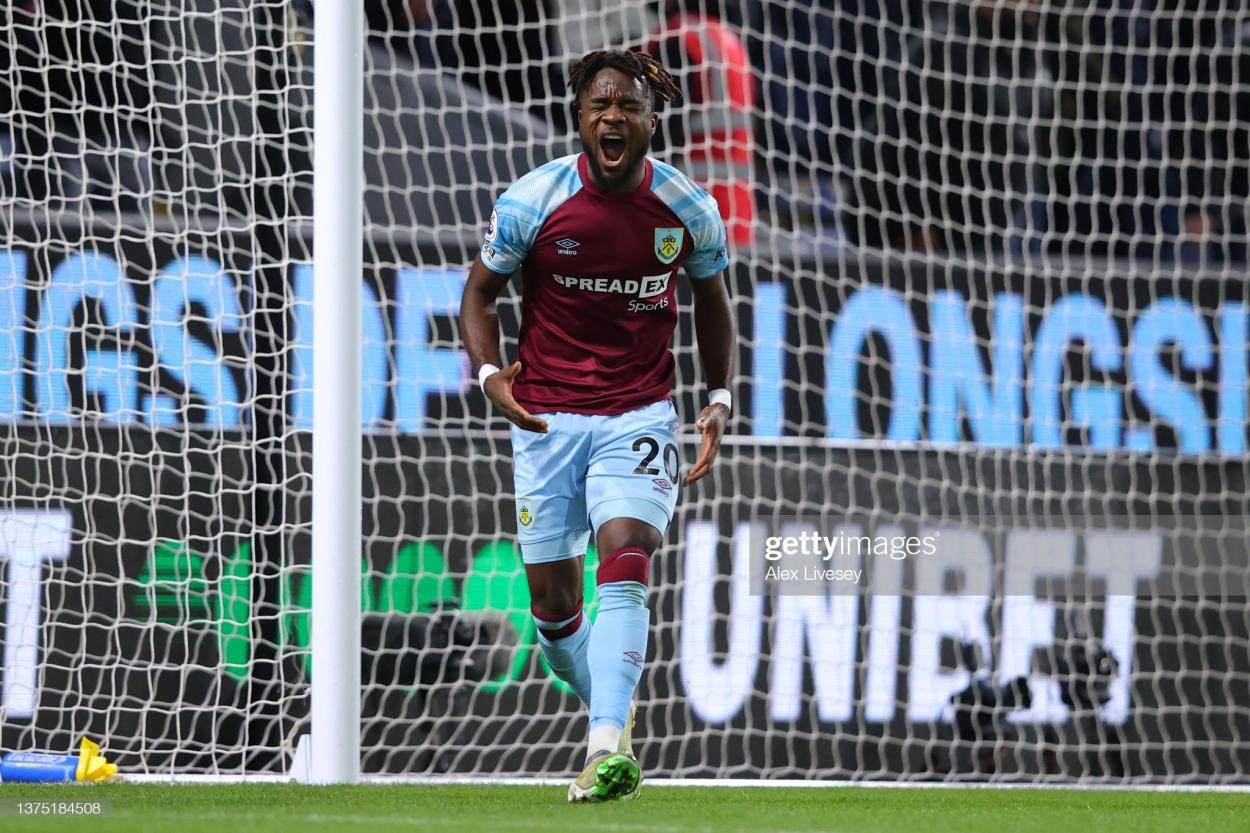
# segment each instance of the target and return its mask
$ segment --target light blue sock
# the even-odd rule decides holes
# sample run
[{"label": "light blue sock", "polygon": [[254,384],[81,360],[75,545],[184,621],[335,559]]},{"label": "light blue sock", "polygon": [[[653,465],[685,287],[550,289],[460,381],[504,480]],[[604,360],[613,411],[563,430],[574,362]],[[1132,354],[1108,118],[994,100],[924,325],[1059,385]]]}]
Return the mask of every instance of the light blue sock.
[{"label": "light blue sock", "polygon": [[589,668],[593,684],[590,706],[590,729],[607,724],[623,730],[628,715],[629,707],[642,673],[649,633],[649,612],[646,606],[647,587],[639,582],[623,581],[603,584],[597,587],[599,607],[589,640]]},{"label": "light blue sock", "polygon": [[591,675],[587,658],[587,650],[592,628],[589,619],[579,611],[580,625],[572,634],[560,639],[548,640],[544,632],[544,622],[536,618],[538,639],[543,654],[548,664],[557,677],[570,685],[579,699],[589,707],[591,700]]}]

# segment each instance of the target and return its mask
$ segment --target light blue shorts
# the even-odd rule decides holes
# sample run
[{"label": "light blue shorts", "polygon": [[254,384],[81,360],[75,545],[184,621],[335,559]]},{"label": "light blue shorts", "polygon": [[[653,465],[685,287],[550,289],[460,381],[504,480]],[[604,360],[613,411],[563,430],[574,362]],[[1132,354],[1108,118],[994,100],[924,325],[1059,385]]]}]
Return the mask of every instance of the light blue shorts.
[{"label": "light blue shorts", "polygon": [[663,534],[672,518],[680,489],[680,455],[676,436],[679,420],[671,401],[664,401],[620,415],[585,415],[559,412],[535,414],[549,423],[546,435],[512,428],[517,531],[525,564],[553,562],[585,553],[591,530],[614,518],[633,518],[649,523]]}]

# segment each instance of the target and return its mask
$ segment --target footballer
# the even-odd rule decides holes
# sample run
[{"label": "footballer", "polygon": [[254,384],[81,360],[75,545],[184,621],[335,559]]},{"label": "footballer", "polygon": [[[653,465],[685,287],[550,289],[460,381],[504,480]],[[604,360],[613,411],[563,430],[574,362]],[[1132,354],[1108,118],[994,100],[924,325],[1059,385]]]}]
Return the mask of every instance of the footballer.
[{"label": "footballer", "polygon": [[[583,152],[549,162],[522,177],[498,199],[465,286],[460,313],[462,335],[485,395],[511,423],[518,534],[542,651],[554,674],[567,682],[590,711],[586,765],[567,791],[570,802],[601,802],[637,796],[643,776],[631,744],[634,693],[643,671],[649,631],[648,566],[672,518],[680,489],[709,473],[730,415],[734,323],[723,274],[728,262],[725,228],[714,199],[675,168],[648,157],[660,101],[672,101],[679,93],[670,73],[645,53],[604,50],[590,53],[572,65],[567,82],[575,103]],[[675,361],[669,347],[677,321],[675,285],[679,268],[691,280],[699,352],[710,394],[695,424],[703,439],[694,466],[681,478],[677,415],[672,401]],[[518,269],[523,280],[518,360],[503,369],[495,298]],[[596,578],[599,607],[593,626],[583,613],[584,554],[593,531],[600,557]]]}]

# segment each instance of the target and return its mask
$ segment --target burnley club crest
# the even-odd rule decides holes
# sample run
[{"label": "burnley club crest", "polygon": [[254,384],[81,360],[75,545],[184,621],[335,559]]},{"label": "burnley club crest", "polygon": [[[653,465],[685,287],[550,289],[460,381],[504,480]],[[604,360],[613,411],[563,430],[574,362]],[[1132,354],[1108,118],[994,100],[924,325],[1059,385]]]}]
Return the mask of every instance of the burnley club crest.
[{"label": "burnley club crest", "polygon": [[655,253],[660,262],[667,265],[673,263],[681,251],[684,233],[684,228],[655,228]]}]

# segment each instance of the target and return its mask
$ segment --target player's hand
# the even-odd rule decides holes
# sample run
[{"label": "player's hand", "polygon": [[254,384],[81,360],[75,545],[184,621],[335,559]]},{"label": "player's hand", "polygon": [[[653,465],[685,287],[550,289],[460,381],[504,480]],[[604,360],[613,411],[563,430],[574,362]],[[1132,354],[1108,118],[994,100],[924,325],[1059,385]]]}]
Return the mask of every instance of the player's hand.
[{"label": "player's hand", "polygon": [[698,457],[694,465],[685,476],[682,484],[687,486],[701,479],[708,474],[718,453],[722,438],[726,428],[730,413],[728,407],[722,404],[712,404],[704,407],[694,425],[702,433],[702,441]]},{"label": "player's hand", "polygon": [[489,376],[482,387],[486,395],[508,420],[523,430],[539,433],[547,433],[548,427],[546,422],[531,415],[517,403],[512,393],[513,380],[523,367],[518,360],[512,365]]}]

